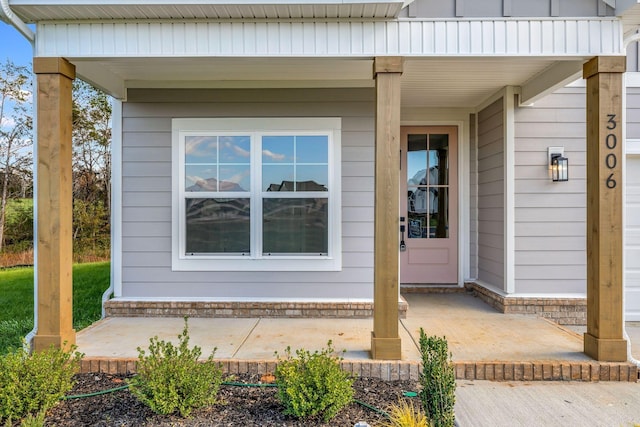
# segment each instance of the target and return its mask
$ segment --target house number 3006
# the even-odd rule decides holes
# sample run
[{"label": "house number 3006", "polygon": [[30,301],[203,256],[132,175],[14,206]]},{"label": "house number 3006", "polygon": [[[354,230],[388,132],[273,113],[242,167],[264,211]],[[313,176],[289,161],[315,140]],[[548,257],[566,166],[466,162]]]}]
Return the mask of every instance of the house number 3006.
[{"label": "house number 3006", "polygon": [[[606,180],[606,184],[607,188],[612,189],[616,188],[617,183],[614,177],[614,170],[617,165],[617,158],[615,152],[611,152],[606,155],[605,160],[605,165],[611,172]],[[606,135],[605,142],[606,147],[610,150],[614,150],[617,145],[617,136],[611,132]],[[616,129],[617,125],[616,116],[615,114],[608,114],[607,130],[611,131]]]}]

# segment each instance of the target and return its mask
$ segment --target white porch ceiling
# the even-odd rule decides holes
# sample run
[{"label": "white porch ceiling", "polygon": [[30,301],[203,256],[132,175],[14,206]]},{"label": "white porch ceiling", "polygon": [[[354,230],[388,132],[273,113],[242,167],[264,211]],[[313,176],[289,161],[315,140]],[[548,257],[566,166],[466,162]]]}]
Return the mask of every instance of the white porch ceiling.
[{"label": "white porch ceiling", "polygon": [[129,20],[137,19],[144,20],[171,19],[290,19],[313,18],[317,19],[334,18],[395,18],[403,7],[403,0],[291,0],[287,1],[259,0],[230,1],[226,0],[190,0],[186,1],[164,0],[152,0],[147,2],[136,0],[9,0],[10,7],[24,22],[32,22],[58,20],[72,21],[77,20],[112,20],[116,19]]},{"label": "white porch ceiling", "polygon": [[[77,66],[77,72],[80,77],[118,96],[116,88],[124,95],[124,88],[291,88],[320,87],[373,87],[372,58],[151,58],[125,58],[109,59],[69,58]],[[498,90],[507,85],[524,86],[540,79],[545,80],[547,72],[558,62],[548,58],[502,58],[406,58],[402,80],[402,107],[465,108],[474,108]],[[550,79],[542,88],[550,88],[561,82],[563,76],[551,75]],[[565,62],[571,70],[579,72],[582,60],[575,59]]]}]

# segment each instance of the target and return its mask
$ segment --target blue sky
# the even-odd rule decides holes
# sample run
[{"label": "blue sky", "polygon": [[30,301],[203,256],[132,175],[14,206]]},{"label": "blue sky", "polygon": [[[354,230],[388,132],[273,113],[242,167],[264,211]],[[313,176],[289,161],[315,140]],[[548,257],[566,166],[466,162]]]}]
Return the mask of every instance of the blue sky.
[{"label": "blue sky", "polygon": [[29,42],[15,29],[9,25],[1,21],[0,22],[0,62],[3,63],[8,59],[12,60],[17,65],[21,65],[30,66],[32,62],[32,48]]}]

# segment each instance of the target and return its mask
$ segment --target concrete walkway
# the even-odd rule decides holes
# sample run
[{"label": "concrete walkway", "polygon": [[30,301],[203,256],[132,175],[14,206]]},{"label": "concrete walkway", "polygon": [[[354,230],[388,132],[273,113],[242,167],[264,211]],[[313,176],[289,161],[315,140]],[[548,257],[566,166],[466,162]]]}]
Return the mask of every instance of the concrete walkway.
[{"label": "concrete walkway", "polygon": [[461,427],[529,427],[533,426],[556,427],[578,426],[583,427],[633,427],[640,424],[640,384],[626,382],[594,382],[590,383],[576,382],[500,382],[459,380],[457,384],[455,412],[457,421]]}]

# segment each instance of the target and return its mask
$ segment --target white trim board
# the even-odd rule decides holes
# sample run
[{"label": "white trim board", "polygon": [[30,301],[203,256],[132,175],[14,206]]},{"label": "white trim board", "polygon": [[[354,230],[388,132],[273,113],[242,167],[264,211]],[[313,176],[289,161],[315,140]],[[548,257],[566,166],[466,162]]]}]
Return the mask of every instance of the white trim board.
[{"label": "white trim board", "polygon": [[[274,118],[172,118],[172,259],[171,266],[173,271],[342,271],[341,160],[341,118]],[[260,137],[264,135],[279,135],[280,131],[284,136],[298,132],[304,134],[320,134],[328,136],[328,192],[321,192],[329,203],[328,222],[328,252],[319,256],[308,254],[285,254],[270,256],[262,252],[262,201],[268,193],[261,189],[262,154]],[[202,192],[203,198],[230,197],[241,197],[251,201],[251,252],[246,254],[188,254],[186,250],[186,217],[184,200],[187,196],[185,190],[184,146],[183,142],[186,135],[206,134],[247,135],[251,140],[251,190],[238,193],[232,192]],[[314,193],[300,192],[293,193],[287,192],[281,196],[312,197]]]},{"label": "white trim board", "polygon": [[111,300],[119,302],[138,302],[142,301],[149,302],[273,302],[320,303],[345,302],[352,303],[373,303],[374,300],[369,298],[287,298],[263,297],[175,297],[118,297]]},{"label": "white trim board", "polygon": [[507,293],[511,294],[516,291],[515,275],[515,140],[515,91],[513,87],[509,86],[504,89],[503,106],[504,147],[504,257],[504,281],[503,285]]},{"label": "white trim board", "polygon": [[112,113],[112,136],[111,149],[112,163],[111,218],[111,282],[110,287],[113,288],[114,297],[120,297],[122,293],[122,192],[123,188],[122,183],[122,101],[114,99]]},{"label": "white trim board", "polygon": [[[465,110],[459,110],[441,111],[429,109],[408,109],[401,115],[409,120],[401,120],[401,126],[456,126],[458,130],[458,226],[458,287],[463,287],[470,273],[470,237],[469,233],[470,227],[470,212],[464,208],[469,206],[470,199],[469,176],[470,146],[469,148],[470,134],[469,116],[472,112]],[[428,120],[420,120],[421,117],[428,117]],[[433,120],[438,117],[442,117],[442,120]]]},{"label": "white trim board", "polygon": [[631,155],[640,154],[640,139],[627,139],[626,142],[625,151],[627,155]]}]

